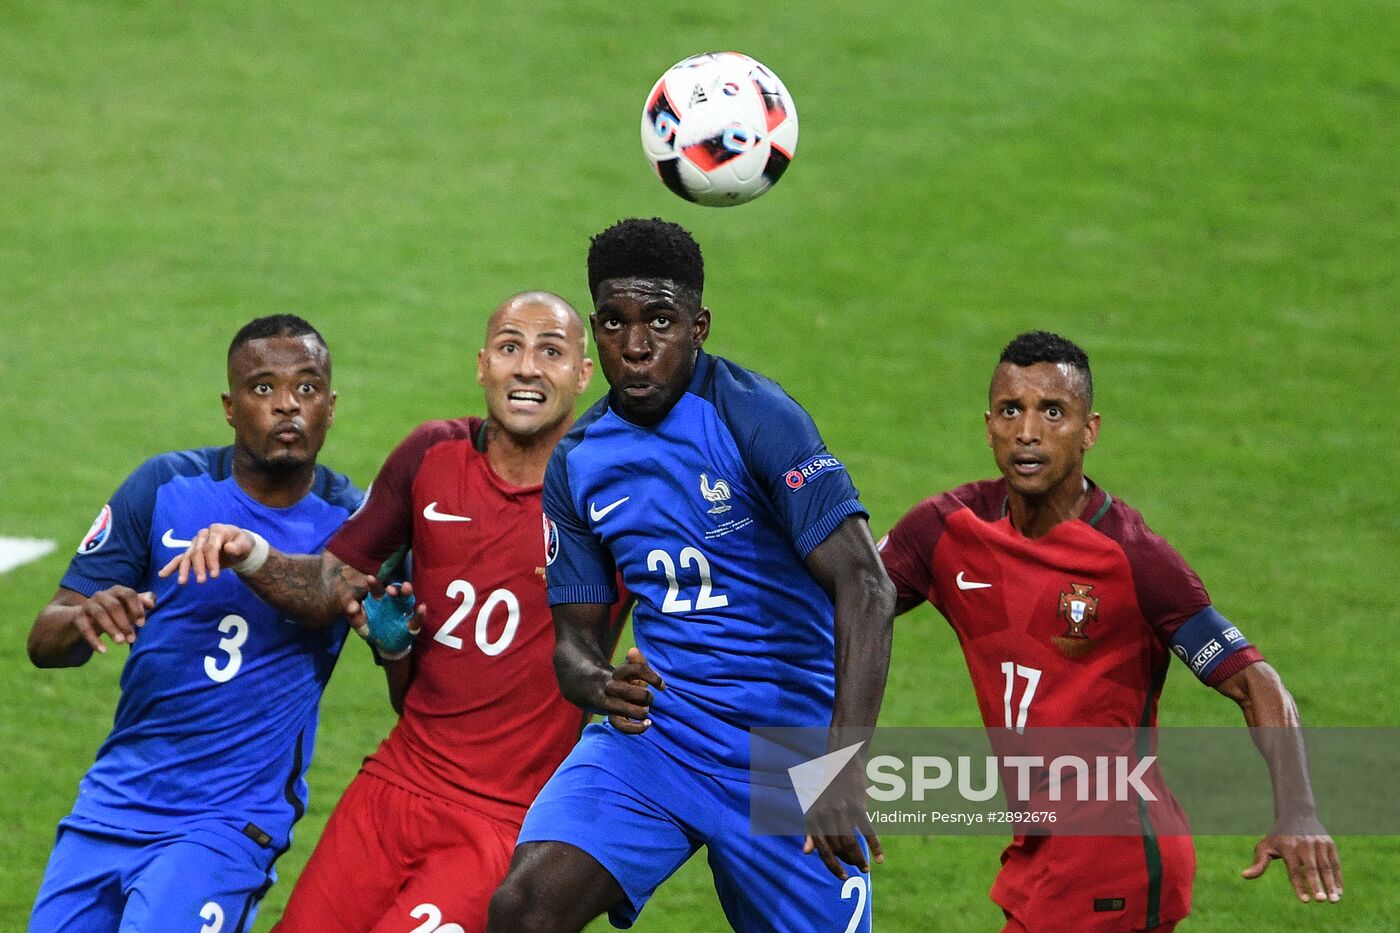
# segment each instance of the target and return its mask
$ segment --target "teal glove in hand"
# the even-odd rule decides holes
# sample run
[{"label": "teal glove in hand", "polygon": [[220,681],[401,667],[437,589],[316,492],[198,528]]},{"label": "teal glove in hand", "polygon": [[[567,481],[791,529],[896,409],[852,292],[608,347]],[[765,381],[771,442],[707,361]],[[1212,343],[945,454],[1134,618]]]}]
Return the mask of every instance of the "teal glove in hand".
[{"label": "teal glove in hand", "polygon": [[366,618],[368,633],[365,639],[383,655],[398,655],[413,645],[414,635],[409,629],[409,623],[413,617],[415,602],[412,596],[391,596],[387,594],[377,599],[367,596],[362,603]]}]

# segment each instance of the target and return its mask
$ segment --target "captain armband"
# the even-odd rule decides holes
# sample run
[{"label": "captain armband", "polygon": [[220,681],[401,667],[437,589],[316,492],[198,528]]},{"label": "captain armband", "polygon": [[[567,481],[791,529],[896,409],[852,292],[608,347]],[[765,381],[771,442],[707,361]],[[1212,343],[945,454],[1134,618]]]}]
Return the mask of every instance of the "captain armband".
[{"label": "captain armband", "polygon": [[1251,647],[1250,643],[1237,627],[1211,606],[1207,606],[1181,624],[1171,639],[1170,646],[1172,651],[1185,662],[1202,682],[1207,682],[1210,675],[1224,660],[1238,651]]}]

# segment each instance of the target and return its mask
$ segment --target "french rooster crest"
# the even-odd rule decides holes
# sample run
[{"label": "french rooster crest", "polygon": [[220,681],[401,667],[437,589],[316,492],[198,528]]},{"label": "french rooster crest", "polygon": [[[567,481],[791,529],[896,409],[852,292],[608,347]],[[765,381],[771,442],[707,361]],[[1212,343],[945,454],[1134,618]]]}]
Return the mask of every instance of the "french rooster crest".
[{"label": "french rooster crest", "polygon": [[711,486],[707,474],[703,473],[700,476],[700,492],[704,499],[714,504],[714,507],[708,510],[710,514],[718,515],[729,510],[730,506],[723,504],[725,500],[731,499],[732,493],[729,485],[723,478],[719,479]]}]

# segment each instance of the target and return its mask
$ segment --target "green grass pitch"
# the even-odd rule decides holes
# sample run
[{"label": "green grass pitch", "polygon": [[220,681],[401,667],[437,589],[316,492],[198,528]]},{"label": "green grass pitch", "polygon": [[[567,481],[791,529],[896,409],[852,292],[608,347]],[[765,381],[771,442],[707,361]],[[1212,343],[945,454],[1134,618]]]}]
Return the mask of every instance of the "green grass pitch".
[{"label": "green grass pitch", "polygon": [[[151,452],[226,440],[219,404],[223,348],[236,327],[255,314],[295,310],[322,328],[334,351],[340,415],[323,459],[365,483],[392,445],[418,420],[482,411],[471,370],[486,313],[510,291],[542,286],[584,303],[586,237],[624,215],[662,215],[691,227],[707,252],[714,349],[774,376],[809,409],[861,488],[878,535],[922,496],[993,471],[980,426],[987,378],[1000,345],[1023,328],[1054,328],[1082,341],[1094,359],[1104,428],[1090,474],[1143,512],[1199,569],[1217,604],[1248,631],[1288,682],[1309,725],[1400,723],[1394,674],[1400,522],[1395,513],[1400,285],[1400,8],[1393,3],[1232,0],[1215,4],[1089,0],[720,4],[573,2],[428,4],[9,0],[0,18],[0,535],[56,538],[59,551],[0,580],[0,742],[6,754],[0,812],[0,930],[22,930],[58,821],[110,723],[122,652],[67,673],[31,670],[21,645],[80,536],[117,481]],[[641,98],[665,66],[712,47],[742,49],[775,68],[794,94],[803,123],[795,164],[776,190],[750,206],[716,211],[679,202],[649,175],[637,138]],[[1341,838],[1347,900],[1339,908],[1296,904],[1277,865],[1260,882],[1242,882],[1253,839],[1201,838],[1192,930],[1390,930],[1400,926],[1400,844],[1393,838]],[[1003,838],[892,838],[874,880],[878,926],[899,931],[996,929],[1000,915],[986,898]],[[358,649],[347,654],[326,696],[310,807],[257,926],[272,925],[339,792],[391,722],[378,673]],[[975,724],[968,679],[948,627],[927,608],[899,621],[884,724]],[[723,926],[702,860],[695,860],[657,894],[636,929],[705,932]],[[1234,724],[1239,712],[1177,668],[1164,691],[1163,724]]]}]

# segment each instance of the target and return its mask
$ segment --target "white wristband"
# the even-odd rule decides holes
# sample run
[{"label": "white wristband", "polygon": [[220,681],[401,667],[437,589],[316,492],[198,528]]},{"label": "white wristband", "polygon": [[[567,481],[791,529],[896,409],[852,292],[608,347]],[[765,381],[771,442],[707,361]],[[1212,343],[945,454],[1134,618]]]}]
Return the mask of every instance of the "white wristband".
[{"label": "white wristband", "polygon": [[229,569],[240,575],[250,575],[256,573],[267,561],[270,551],[270,547],[266,539],[256,532],[248,531],[254,543],[250,553],[236,564],[230,565]]},{"label": "white wristband", "polygon": [[374,649],[382,661],[399,661],[408,657],[413,650],[413,642],[410,642],[407,647],[396,653],[389,653],[382,650],[376,645]]}]

